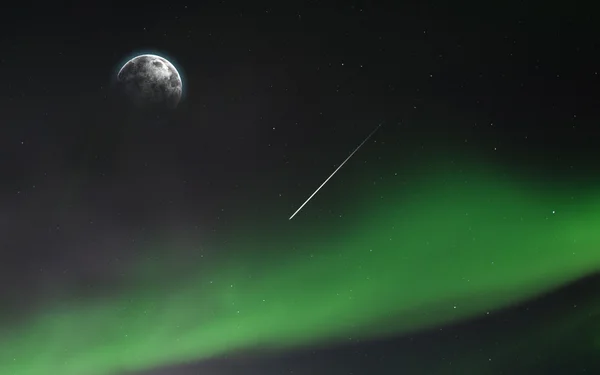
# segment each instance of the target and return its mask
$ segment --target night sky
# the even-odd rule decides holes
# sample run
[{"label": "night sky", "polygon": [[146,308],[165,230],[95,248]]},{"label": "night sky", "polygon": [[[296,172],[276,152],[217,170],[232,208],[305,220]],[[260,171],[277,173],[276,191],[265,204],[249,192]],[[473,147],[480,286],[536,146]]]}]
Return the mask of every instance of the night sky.
[{"label": "night sky", "polygon": [[[600,374],[600,30],[593,9],[520,2],[352,2],[289,1],[265,2],[204,1],[127,4],[93,1],[36,4],[24,1],[1,10],[0,21],[0,375],[405,375]],[[183,98],[175,110],[132,106],[115,87],[115,76],[126,61],[142,53],[158,54],[173,63],[183,79]],[[378,125],[382,125],[291,221],[290,217]]]}]

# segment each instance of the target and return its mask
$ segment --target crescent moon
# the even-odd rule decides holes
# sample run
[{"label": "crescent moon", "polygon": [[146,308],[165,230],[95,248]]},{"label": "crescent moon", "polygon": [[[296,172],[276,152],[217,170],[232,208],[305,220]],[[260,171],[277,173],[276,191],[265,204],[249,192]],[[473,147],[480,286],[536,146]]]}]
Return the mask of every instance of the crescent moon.
[{"label": "crescent moon", "polygon": [[160,56],[153,54],[141,54],[130,59],[121,67],[116,77],[118,82],[124,84],[128,91],[136,97],[141,98],[147,98],[150,102],[154,102],[162,97],[168,100],[172,106],[176,106],[182,96],[183,90],[183,84],[181,76],[175,66],[168,60]]},{"label": "crescent moon", "polygon": [[129,60],[122,66],[117,74],[117,77],[119,77],[126,66],[131,63],[135,60],[144,57],[152,58],[153,59],[157,59],[164,63],[166,66],[174,72],[181,83],[182,88],[183,90],[183,82],[179,73],[175,66],[169,61],[166,59],[160,56],[152,54],[142,54],[132,58]]}]

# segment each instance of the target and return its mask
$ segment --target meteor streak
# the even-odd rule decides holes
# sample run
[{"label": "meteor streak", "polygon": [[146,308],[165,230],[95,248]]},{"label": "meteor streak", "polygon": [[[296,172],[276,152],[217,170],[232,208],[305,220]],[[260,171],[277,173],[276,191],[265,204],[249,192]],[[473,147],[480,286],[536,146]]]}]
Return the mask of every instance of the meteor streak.
[{"label": "meteor streak", "polygon": [[289,220],[291,220],[317,193],[343,166],[370,138],[381,126],[382,124],[381,122],[363,141],[335,170],[313,193],[290,217]]}]

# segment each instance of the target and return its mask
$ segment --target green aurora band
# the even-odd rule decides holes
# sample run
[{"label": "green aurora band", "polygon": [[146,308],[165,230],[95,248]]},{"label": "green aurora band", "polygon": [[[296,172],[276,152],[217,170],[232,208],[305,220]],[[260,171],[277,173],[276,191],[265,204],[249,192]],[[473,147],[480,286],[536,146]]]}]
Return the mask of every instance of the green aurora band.
[{"label": "green aurora band", "polygon": [[[37,309],[21,320],[0,327],[0,373],[4,375],[106,375],[216,357],[234,352],[259,349],[272,350],[343,342],[350,336],[365,339],[402,334],[486,314],[549,291],[600,269],[600,189],[545,186],[470,164],[468,168],[431,168],[408,177],[413,183],[407,187],[389,177],[377,186],[359,186],[352,206],[331,231],[327,228],[333,216],[317,215],[313,201],[294,219],[270,233],[268,228],[257,235],[253,227],[230,234],[220,253],[229,255],[209,261],[188,260],[195,272],[177,270],[177,259],[150,257],[138,263],[124,285],[102,297],[66,296]],[[187,244],[155,246],[157,254],[168,246],[194,246]]]}]

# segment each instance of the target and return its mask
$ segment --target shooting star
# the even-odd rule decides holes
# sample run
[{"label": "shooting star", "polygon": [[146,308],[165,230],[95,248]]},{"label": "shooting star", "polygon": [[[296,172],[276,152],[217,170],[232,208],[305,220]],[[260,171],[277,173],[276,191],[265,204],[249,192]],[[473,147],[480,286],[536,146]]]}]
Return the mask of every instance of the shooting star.
[{"label": "shooting star", "polygon": [[310,201],[327,182],[335,175],[352,156],[366,143],[377,130],[381,127],[382,123],[380,123],[360,144],[335,170],[313,193],[290,217],[289,220],[292,220],[295,215]]}]

